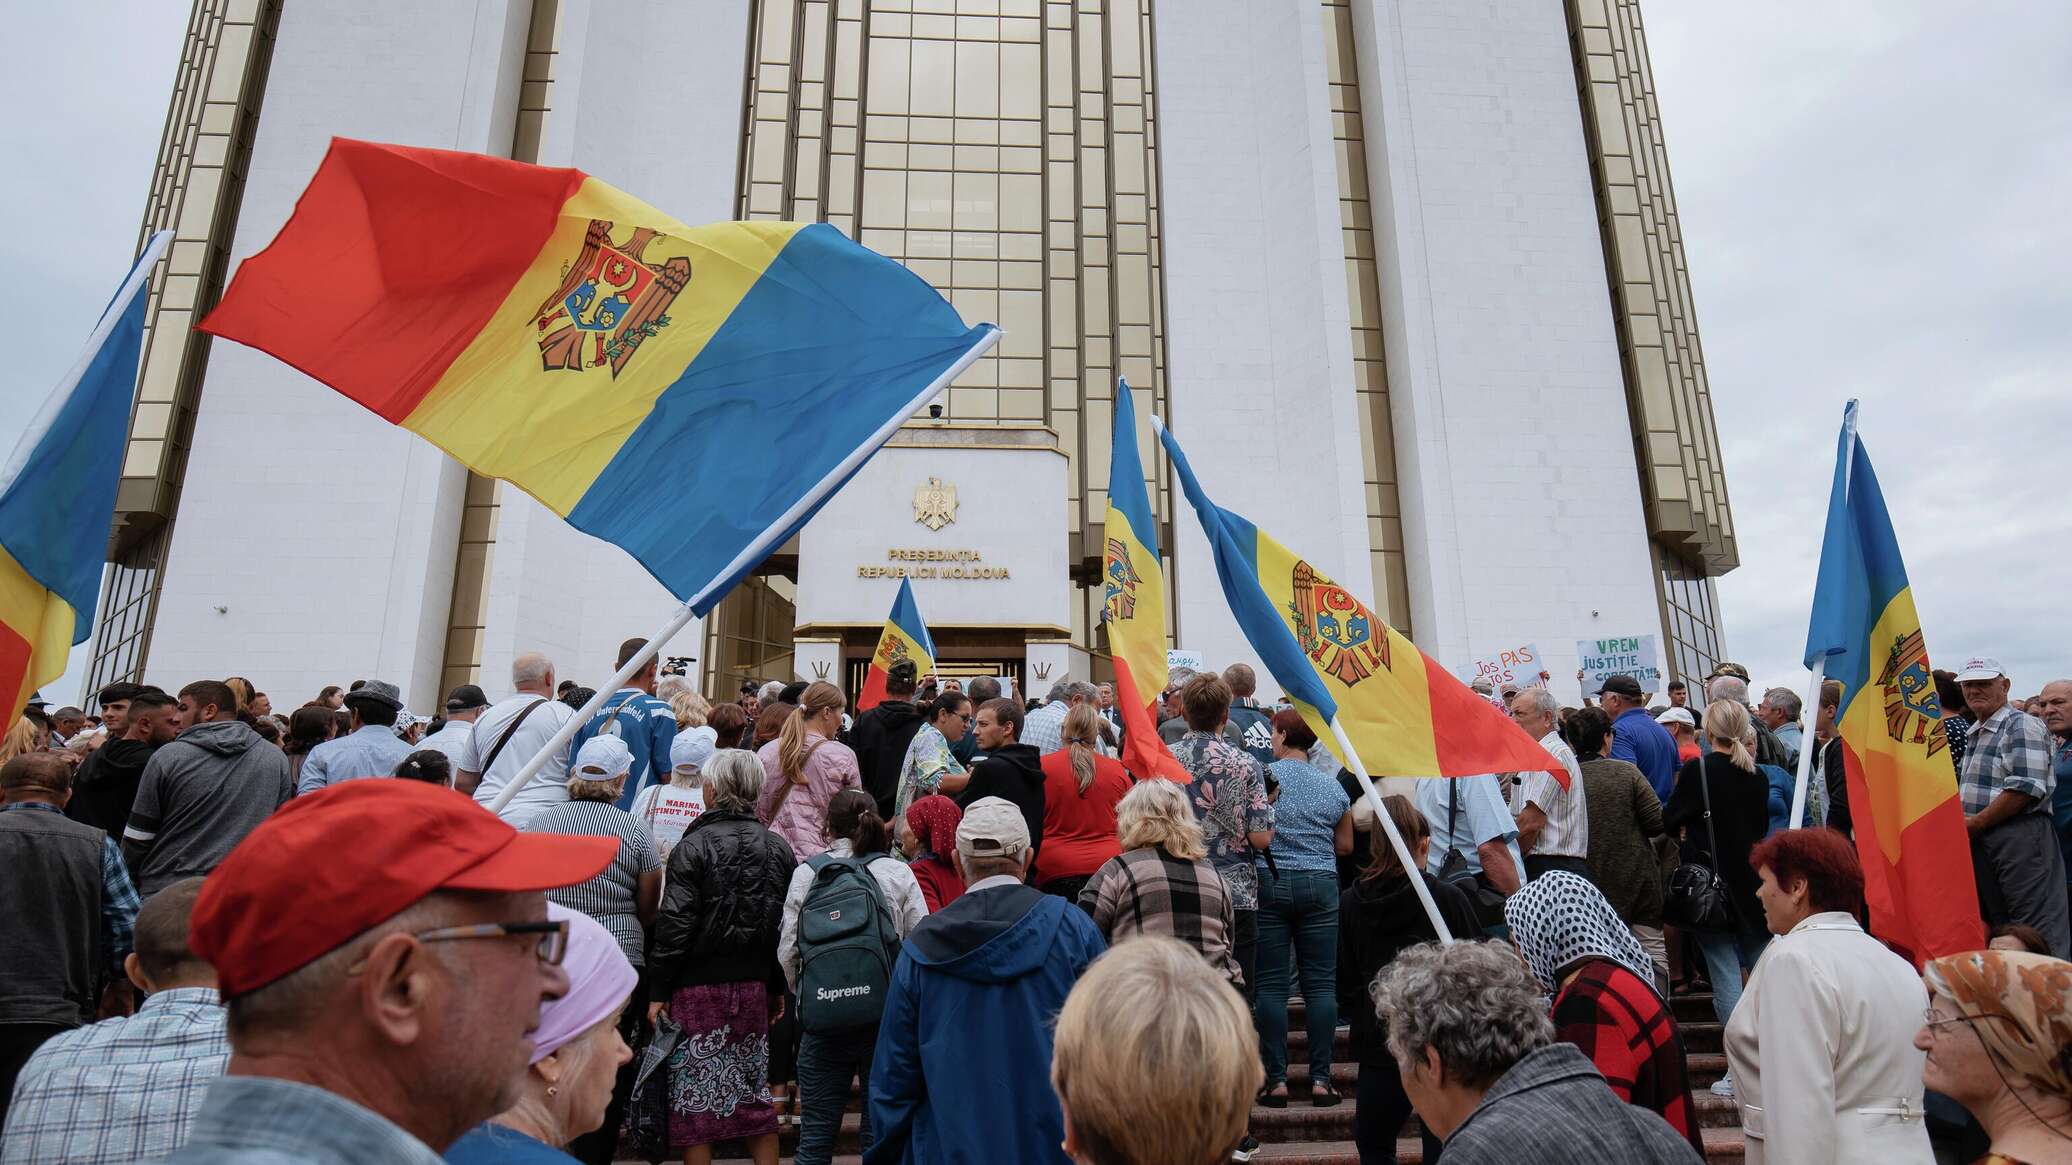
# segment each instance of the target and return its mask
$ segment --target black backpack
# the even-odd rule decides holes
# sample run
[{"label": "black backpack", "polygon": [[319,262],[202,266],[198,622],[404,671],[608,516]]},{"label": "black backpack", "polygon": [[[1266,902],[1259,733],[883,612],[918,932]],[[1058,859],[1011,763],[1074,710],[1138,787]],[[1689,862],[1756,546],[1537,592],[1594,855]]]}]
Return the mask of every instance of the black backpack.
[{"label": "black backpack", "polygon": [[895,921],[865,861],[822,853],[807,860],[814,876],[801,909],[798,930],[800,966],[797,994],[800,1029],[819,1035],[853,1032],[879,1023],[900,943]]}]

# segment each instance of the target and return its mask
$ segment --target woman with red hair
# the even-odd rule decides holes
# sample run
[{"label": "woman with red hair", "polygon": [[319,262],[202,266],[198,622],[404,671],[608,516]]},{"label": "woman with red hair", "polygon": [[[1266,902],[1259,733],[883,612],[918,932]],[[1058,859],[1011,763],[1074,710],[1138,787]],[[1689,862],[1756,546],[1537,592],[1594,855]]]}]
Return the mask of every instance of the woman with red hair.
[{"label": "woman with red hair", "polygon": [[1923,1117],[1922,1052],[1911,1044],[1928,997],[1911,964],[1865,933],[1854,916],[1863,894],[1863,874],[1853,845],[1831,829],[1784,830],[1757,844],[1749,855],[1766,924],[1773,936],[1726,1027],[1725,1046],[1740,1105],[1749,1165],[1875,1160],[1882,1165],[1927,1165],[1933,1158]]}]

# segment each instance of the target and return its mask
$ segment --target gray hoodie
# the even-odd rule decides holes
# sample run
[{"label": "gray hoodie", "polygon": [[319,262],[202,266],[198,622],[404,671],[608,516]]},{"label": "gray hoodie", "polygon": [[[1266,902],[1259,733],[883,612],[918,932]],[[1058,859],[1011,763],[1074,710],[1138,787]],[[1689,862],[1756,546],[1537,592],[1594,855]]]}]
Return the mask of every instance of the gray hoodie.
[{"label": "gray hoodie", "polygon": [[123,838],[125,854],[140,896],[147,897],[175,880],[212,871],[236,845],[294,793],[286,755],[242,722],[231,720],[197,724],[157,751],[147,763]]}]

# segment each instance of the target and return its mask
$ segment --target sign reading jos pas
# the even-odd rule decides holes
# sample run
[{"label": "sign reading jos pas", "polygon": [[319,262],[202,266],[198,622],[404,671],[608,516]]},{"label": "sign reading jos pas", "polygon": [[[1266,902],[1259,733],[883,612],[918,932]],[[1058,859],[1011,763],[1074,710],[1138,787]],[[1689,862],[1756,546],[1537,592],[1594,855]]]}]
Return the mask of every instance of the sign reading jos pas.
[{"label": "sign reading jos pas", "polygon": [[1595,693],[1606,677],[1619,674],[1632,676],[1644,692],[1657,693],[1664,691],[1656,637],[1652,634],[1633,637],[1600,638],[1577,641],[1579,665],[1583,673],[1582,692],[1587,695]]}]

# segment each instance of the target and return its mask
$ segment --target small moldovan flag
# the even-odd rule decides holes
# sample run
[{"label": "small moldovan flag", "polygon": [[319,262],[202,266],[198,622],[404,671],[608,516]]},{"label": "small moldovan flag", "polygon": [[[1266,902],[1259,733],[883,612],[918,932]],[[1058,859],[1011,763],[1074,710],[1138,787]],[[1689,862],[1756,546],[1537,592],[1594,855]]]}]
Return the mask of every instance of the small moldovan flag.
[{"label": "small moldovan flag", "polygon": [[134,393],[147,305],[150,270],[171,240],[171,231],[154,235],[92,330],[82,357],[28,425],[0,475],[0,703],[4,703],[7,724],[14,724],[36,688],[63,675],[70,647],[89,638],[102,573]]},{"label": "small moldovan flag", "polygon": [[1856,432],[1856,402],[1850,401],[1845,411],[1804,661],[1808,667],[1825,657],[1825,675],[1843,685],[1835,726],[1841,739],[1849,801],[1873,934],[1907,951],[1917,961],[1980,949],[1985,945],[1964,812],[1941,724],[1942,713],[1910,586],[1876,475]]},{"label": "small moldovan flag", "polygon": [[481,472],[513,483],[579,529],[623,547],[699,616],[804,524],[906,418],[998,340],[992,324],[969,326],[924,280],[821,223],[739,222],[690,227],[578,170],[538,167],[486,156],[336,139],[286,225],[266,249],[246,260],[203,330],[267,351]]},{"label": "small moldovan flag", "polygon": [[1115,396],[1103,570],[1105,593],[1103,613],[1115,675],[1116,698],[1123,729],[1122,764],[1139,779],[1160,777],[1188,784],[1192,777],[1163,743],[1149,704],[1161,696],[1168,679],[1163,572],[1139,450],[1132,395],[1127,383],[1119,380]]},{"label": "small moldovan flag", "polygon": [[1548,771],[1566,788],[1570,779],[1564,766],[1509,719],[1377,617],[1354,596],[1240,516],[1217,507],[1205,496],[1173,434],[1160,426],[1160,436],[1208,537],[1220,582],[1236,622],[1276,680],[1321,739],[1329,742],[1340,762],[1352,767],[1331,727],[1337,721],[1371,775],[1460,777],[1499,772]]},{"label": "small moldovan flag", "polygon": [[909,579],[902,578],[892,607],[869,665],[855,706],[858,712],[872,708],[886,699],[886,683],[891,667],[902,662],[910,662],[916,667],[916,678],[932,673],[935,665],[935,646],[918,610]]}]

